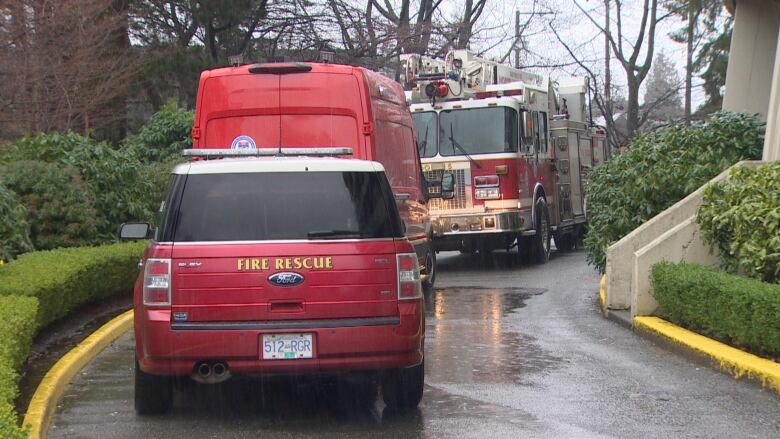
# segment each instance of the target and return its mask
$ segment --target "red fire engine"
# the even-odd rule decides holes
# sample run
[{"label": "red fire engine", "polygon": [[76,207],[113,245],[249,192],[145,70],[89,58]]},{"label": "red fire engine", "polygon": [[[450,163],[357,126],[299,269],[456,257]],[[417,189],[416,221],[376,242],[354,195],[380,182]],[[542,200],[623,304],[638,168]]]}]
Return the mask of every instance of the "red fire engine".
[{"label": "red fire engine", "polygon": [[450,250],[488,254],[494,249],[509,248],[516,244],[523,255],[537,262],[546,262],[549,256],[551,237],[559,250],[570,250],[582,233],[586,222],[586,209],[583,187],[590,171],[605,160],[608,154],[604,131],[590,127],[586,120],[587,78],[568,78],[554,82],[548,77],[516,69],[477,57],[467,50],[454,50],[442,60],[418,55],[402,55],[407,96],[416,127],[423,170],[431,180],[449,174],[456,180],[455,197],[450,199],[436,198],[429,203],[434,231],[434,245],[437,251]]}]

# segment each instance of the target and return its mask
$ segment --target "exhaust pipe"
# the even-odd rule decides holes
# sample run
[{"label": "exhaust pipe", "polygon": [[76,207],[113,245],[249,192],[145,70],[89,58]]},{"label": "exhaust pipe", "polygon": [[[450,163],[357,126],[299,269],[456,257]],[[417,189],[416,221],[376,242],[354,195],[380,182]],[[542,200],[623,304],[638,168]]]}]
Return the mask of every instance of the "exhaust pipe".
[{"label": "exhaust pipe", "polygon": [[221,379],[222,378],[227,374],[228,370],[226,364],[221,362],[216,362],[212,367],[212,371],[214,375],[217,379]]},{"label": "exhaust pipe", "polygon": [[231,377],[228,366],[224,361],[211,362],[201,361],[203,362],[197,363],[194,371],[191,376],[194,381],[205,384],[215,384],[223,382]]},{"label": "exhaust pipe", "polygon": [[197,369],[197,373],[201,378],[205,380],[208,379],[212,372],[212,367],[209,363],[203,362],[198,365]]}]

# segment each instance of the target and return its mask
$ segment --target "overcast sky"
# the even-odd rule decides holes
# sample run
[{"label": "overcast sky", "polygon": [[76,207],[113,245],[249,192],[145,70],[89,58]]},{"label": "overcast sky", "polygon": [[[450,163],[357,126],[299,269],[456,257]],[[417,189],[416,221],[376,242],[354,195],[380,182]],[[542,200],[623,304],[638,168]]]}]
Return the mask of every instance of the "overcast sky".
[{"label": "overcast sky", "polygon": [[[573,0],[537,0],[537,10],[557,10],[557,14],[547,14],[538,16],[526,33],[525,43],[532,53],[525,61],[526,64],[561,64],[571,60],[566,51],[548,28],[551,20],[557,31],[571,47],[575,48],[583,58],[591,62],[600,73],[604,71],[604,39],[597,29],[576,7]],[[501,0],[487,3],[494,8],[485,11],[483,22],[484,30],[472,48],[478,51],[488,50],[489,56],[497,58],[503,56],[511,47],[510,39],[514,32],[514,18],[516,10],[522,11],[524,19],[533,10],[534,0]],[[670,17],[661,22],[657,30],[656,53],[662,52],[676,64],[680,77],[684,78],[685,62],[685,45],[673,42],[669,37],[669,33],[682,26],[683,22],[675,17]],[[638,0],[624,0],[624,32],[629,39],[635,39],[642,13],[642,2]],[[603,0],[576,0],[584,9],[594,11],[593,17],[603,24]],[[577,66],[565,66],[559,68],[534,70],[556,77],[583,73]],[[693,103],[694,109],[705,100],[705,95],[701,85],[702,81],[694,76]],[[621,66],[613,59],[611,71],[614,84],[625,84],[625,75]],[[615,14],[613,9],[612,18],[614,23]],[[663,12],[659,6],[659,15]]]}]

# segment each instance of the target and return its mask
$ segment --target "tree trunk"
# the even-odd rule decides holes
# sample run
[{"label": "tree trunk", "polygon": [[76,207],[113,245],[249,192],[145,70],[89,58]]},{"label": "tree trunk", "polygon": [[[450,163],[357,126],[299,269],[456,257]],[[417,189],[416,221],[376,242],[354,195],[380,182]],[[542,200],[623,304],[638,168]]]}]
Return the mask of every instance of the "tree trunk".
[{"label": "tree trunk", "polygon": [[639,109],[639,94],[640,82],[634,77],[629,77],[628,79],[627,126],[627,136],[629,139],[633,138],[640,124]]},{"label": "tree trunk", "polygon": [[685,125],[689,127],[691,120],[692,81],[693,71],[693,42],[695,34],[697,15],[695,8],[696,7],[695,2],[689,0],[688,7],[688,21],[687,36],[686,59],[685,93],[684,112],[684,117]]}]

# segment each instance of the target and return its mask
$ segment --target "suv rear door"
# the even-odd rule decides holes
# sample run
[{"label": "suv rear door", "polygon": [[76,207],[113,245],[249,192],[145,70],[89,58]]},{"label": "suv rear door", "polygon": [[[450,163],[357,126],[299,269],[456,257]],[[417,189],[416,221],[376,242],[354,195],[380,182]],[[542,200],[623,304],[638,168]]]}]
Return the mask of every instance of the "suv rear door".
[{"label": "suv rear door", "polygon": [[401,236],[401,227],[386,178],[382,172],[265,172],[178,175],[173,187],[181,192],[178,197],[172,196],[166,214],[167,230],[162,230],[173,242],[172,265],[172,314],[174,320],[192,322],[228,322],[291,319],[321,319],[396,316],[398,312],[395,239]]}]

